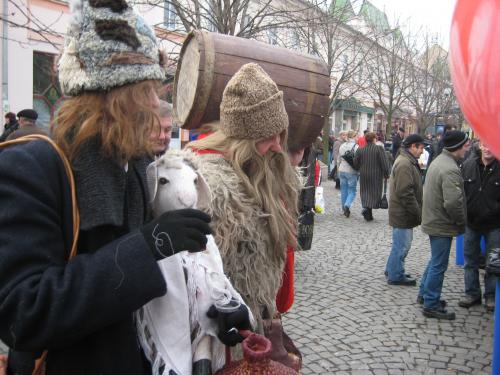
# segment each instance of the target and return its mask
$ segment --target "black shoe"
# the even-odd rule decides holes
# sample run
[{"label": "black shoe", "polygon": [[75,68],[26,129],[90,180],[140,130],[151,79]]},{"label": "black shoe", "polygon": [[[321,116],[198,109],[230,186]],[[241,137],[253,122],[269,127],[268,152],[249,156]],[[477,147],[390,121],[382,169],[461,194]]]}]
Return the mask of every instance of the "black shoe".
[{"label": "black shoe", "polygon": [[349,207],[345,206],[344,207],[343,212],[344,210],[344,216],[345,214],[346,218],[349,218],[350,214],[350,210]]},{"label": "black shoe", "polygon": [[362,212],[362,216],[364,217],[365,221],[369,221],[373,220],[373,218],[369,211],[367,209],[363,209]]},{"label": "black shoe", "polygon": [[[407,273],[405,273],[405,277],[408,278],[412,278],[411,274]],[[388,276],[388,272],[386,271],[384,271],[384,274],[387,279]]]},{"label": "black shoe", "polygon": [[410,286],[416,286],[416,280],[412,278],[409,278],[405,277],[404,279],[395,281],[387,280],[387,282],[389,285],[393,285]]},{"label": "black shoe", "polygon": [[485,298],[485,303],[484,301],[485,307],[487,312],[493,312],[495,309],[495,298],[494,296],[488,297],[490,296],[486,297]]},{"label": "black shoe", "polygon": [[481,296],[477,297],[474,297],[469,295],[465,295],[458,303],[459,306],[465,308],[469,308],[475,305],[481,305]]},{"label": "black shoe", "polygon": [[[425,304],[424,303],[424,299],[423,296],[419,295],[416,302],[421,305]],[[447,301],[445,300],[440,300],[439,302],[441,307],[444,308],[447,306]]]},{"label": "black shoe", "polygon": [[445,308],[429,309],[424,307],[423,310],[423,314],[425,317],[432,318],[447,320],[455,320],[455,313],[453,312],[448,312]]}]

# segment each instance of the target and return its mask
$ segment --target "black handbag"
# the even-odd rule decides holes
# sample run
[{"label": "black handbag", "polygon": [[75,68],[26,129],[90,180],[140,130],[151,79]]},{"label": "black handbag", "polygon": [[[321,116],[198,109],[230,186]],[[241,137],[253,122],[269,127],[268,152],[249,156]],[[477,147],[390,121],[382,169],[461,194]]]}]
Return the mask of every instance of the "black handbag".
[{"label": "black handbag", "polygon": [[314,218],[315,214],[312,209],[302,213],[301,212],[298,219],[299,223],[298,227],[297,240],[299,246],[299,250],[310,250],[312,243],[314,228]]},{"label": "black handbag", "polygon": [[383,194],[381,199],[378,205],[378,208],[383,209],[388,209],[388,201],[386,196],[387,184],[387,179],[384,179],[384,185]]}]

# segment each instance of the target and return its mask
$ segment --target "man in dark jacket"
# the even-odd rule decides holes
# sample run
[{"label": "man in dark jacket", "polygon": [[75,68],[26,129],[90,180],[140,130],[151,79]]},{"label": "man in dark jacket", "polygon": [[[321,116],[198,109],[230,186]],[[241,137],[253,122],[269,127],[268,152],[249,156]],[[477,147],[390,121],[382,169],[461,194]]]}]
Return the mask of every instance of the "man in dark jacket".
[{"label": "man in dark jacket", "polygon": [[20,111],[17,115],[19,119],[19,128],[15,131],[10,134],[5,140],[11,140],[16,139],[20,137],[32,134],[40,134],[47,135],[43,130],[36,125],[36,121],[38,117],[38,113],[32,109],[25,109]]},{"label": "man in dark jacket", "polygon": [[467,134],[459,131],[449,131],[443,138],[444,149],[431,165],[427,173],[424,189],[422,215],[422,231],[429,235],[431,250],[431,258],[422,276],[419,294],[417,301],[424,304],[423,315],[431,318],[455,320],[455,313],[445,309],[445,302],[440,299],[444,278],[448,265],[452,241],[455,236],[464,233],[466,218],[466,207],[462,176],[459,165],[469,148],[469,142]]},{"label": "man in dark jacket", "polygon": [[1,142],[5,141],[10,134],[15,131],[19,128],[19,124],[14,113],[10,112],[8,112],[5,116],[5,121],[4,130],[1,136],[0,137],[0,142]]},{"label": "man in dark jacket", "polygon": [[[480,148],[465,161],[462,167],[462,172],[464,179],[464,185],[467,202],[467,222],[464,240],[464,249],[465,265],[464,269],[465,295],[458,303],[461,307],[468,308],[477,304],[481,304],[481,292],[478,268],[479,268],[480,246],[481,236],[485,238],[487,251],[500,245],[500,163],[485,144],[481,143]],[[495,294],[496,278],[486,271],[484,277],[484,290],[485,306],[488,311],[493,311],[495,306]]]},{"label": "man in dark jacket", "polygon": [[406,138],[392,169],[390,185],[389,218],[389,224],[393,227],[392,236],[392,248],[388,259],[386,268],[388,284],[395,285],[416,286],[416,280],[405,275],[404,261],[411,246],[413,235],[413,228],[421,224],[422,198],[423,192],[420,166],[419,168],[418,159],[422,153],[424,148],[424,140],[419,134],[412,134]]},{"label": "man in dark jacket", "polygon": [[392,139],[392,155],[395,160],[397,156],[402,143],[404,138],[405,132],[404,128],[400,128],[399,127],[397,132]]}]

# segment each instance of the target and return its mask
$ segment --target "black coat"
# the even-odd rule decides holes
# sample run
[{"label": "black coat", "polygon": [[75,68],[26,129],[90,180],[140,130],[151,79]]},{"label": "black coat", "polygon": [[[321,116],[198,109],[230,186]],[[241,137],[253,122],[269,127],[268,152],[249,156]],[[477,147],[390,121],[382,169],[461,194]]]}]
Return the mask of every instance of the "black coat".
[{"label": "black coat", "polygon": [[475,230],[482,231],[489,231],[493,229],[500,228],[500,162],[497,160],[485,168],[482,164],[481,157],[477,154],[473,154],[462,164],[462,173],[464,180],[464,186],[467,202],[467,225]]},{"label": "black coat", "polygon": [[[25,145],[10,147],[0,152],[0,294],[0,339],[12,349],[9,354],[9,374],[30,374],[34,356],[30,352],[39,352],[48,348],[47,374],[110,374],[146,374],[145,365],[137,340],[133,312],[154,298],[164,295],[166,286],[159,268],[142,235],[127,224],[132,218],[127,218],[126,209],[116,214],[124,221],[121,226],[106,223],[97,207],[95,212],[100,224],[92,226],[87,219],[86,229],[81,230],[77,256],[70,261],[66,262],[72,239],[70,191],[63,166],[56,152],[44,141],[36,141]],[[84,185],[82,180],[77,178],[77,188]],[[116,190],[124,190],[124,186],[115,186]],[[145,221],[143,216],[135,222]],[[92,181],[96,185],[102,181]]]},{"label": "black coat", "polygon": [[362,207],[367,208],[378,208],[383,192],[383,180],[389,177],[390,170],[390,166],[383,147],[377,145],[373,143],[368,143],[364,148],[358,148],[354,161],[355,167],[360,173],[360,192]]},{"label": "black coat", "polygon": [[9,135],[19,129],[20,124],[16,121],[13,123],[5,124],[4,127],[4,131],[0,137],[0,142],[2,142],[6,140]]}]

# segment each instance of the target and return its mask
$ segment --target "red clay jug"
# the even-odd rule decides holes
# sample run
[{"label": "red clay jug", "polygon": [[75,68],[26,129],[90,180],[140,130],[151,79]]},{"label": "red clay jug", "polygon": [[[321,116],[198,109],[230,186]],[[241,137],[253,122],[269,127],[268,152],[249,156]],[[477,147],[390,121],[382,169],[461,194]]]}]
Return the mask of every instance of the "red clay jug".
[{"label": "red clay jug", "polygon": [[242,343],[244,359],[226,364],[223,368],[216,372],[216,375],[298,375],[299,373],[291,368],[270,359],[269,356],[271,352],[271,342],[265,337],[251,332]]}]

